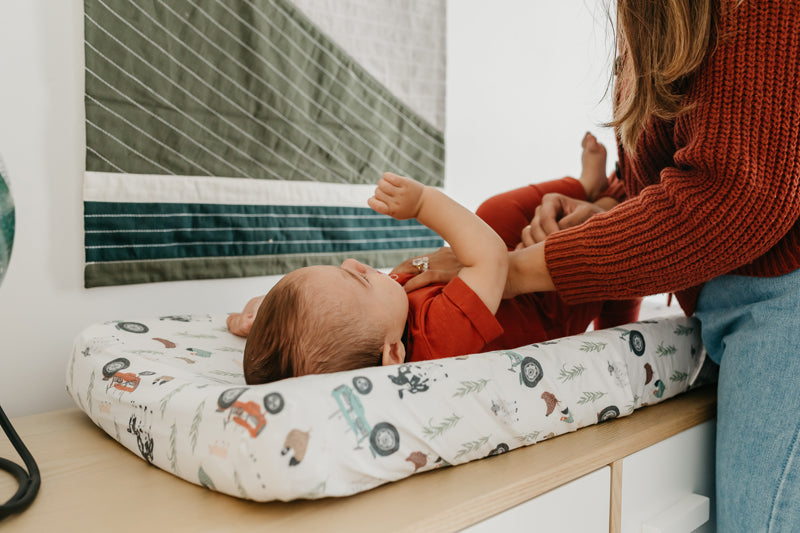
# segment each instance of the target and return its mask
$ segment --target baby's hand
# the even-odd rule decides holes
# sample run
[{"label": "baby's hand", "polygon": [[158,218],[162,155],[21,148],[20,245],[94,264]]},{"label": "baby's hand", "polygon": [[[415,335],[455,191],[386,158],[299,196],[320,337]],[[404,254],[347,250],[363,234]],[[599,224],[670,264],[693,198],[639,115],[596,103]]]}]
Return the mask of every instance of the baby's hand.
[{"label": "baby's hand", "polygon": [[251,329],[257,313],[264,296],[259,296],[248,301],[241,313],[233,313],[228,316],[226,321],[228,329],[232,334],[243,337],[247,337]]},{"label": "baby's hand", "polygon": [[425,186],[415,180],[387,172],[383,176],[379,182],[373,197],[368,200],[368,205],[376,212],[387,215],[399,220],[403,220],[417,217],[421,206],[423,193]]}]

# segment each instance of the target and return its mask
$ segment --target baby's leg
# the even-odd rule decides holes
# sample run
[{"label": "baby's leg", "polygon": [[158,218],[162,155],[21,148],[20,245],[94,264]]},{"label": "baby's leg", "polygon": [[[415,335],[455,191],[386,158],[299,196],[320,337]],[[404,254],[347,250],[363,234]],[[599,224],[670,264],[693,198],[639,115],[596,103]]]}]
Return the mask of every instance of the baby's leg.
[{"label": "baby's leg", "polygon": [[[513,250],[520,241],[522,228],[529,224],[545,193],[560,193],[576,199],[586,200],[585,190],[581,182],[569,177],[560,179],[528,186],[506,192],[489,198],[476,210],[476,214],[493,228],[504,241],[509,250]],[[555,293],[522,296],[521,304],[525,305],[527,297],[541,303],[532,304],[531,312],[542,313],[542,305],[551,319],[542,318],[543,323],[551,324],[551,328],[547,330],[548,336],[554,338],[577,334],[585,331],[589,324],[595,321],[595,330],[637,321],[641,299],[607,302],[592,302],[584,304],[568,305]],[[590,153],[588,161],[584,161],[584,170],[598,167],[596,153]],[[596,149],[592,147],[588,152],[592,152]],[[603,161],[605,157],[603,149]]]},{"label": "baby's leg", "polygon": [[583,149],[581,161],[582,161],[582,168],[580,181],[584,188],[588,199],[592,201],[608,187],[606,172],[606,150],[604,146],[598,142],[594,135],[588,132],[584,136],[581,144]]},{"label": "baby's leg", "polygon": [[247,337],[253,324],[258,310],[265,296],[260,296],[250,299],[247,303],[241,313],[233,313],[229,315],[226,322],[229,330],[232,334],[243,337]]},{"label": "baby's leg", "polygon": [[562,194],[578,200],[592,200],[608,186],[605,170],[606,158],[606,148],[588,131],[581,142],[583,148],[581,177],[578,181],[569,177],[524,187],[499,194],[488,199],[476,210],[476,214],[493,228],[500,236],[511,251],[520,242],[522,229],[529,224],[544,195],[553,192]]},{"label": "baby's leg", "polygon": [[548,193],[558,193],[581,200],[586,200],[584,189],[580,182],[569,176],[561,179],[528,186],[502,193],[488,199],[476,210],[476,214],[490,226],[502,238],[509,250],[513,250],[521,240],[522,229],[529,224],[535,213],[536,208],[540,205],[543,196]]}]

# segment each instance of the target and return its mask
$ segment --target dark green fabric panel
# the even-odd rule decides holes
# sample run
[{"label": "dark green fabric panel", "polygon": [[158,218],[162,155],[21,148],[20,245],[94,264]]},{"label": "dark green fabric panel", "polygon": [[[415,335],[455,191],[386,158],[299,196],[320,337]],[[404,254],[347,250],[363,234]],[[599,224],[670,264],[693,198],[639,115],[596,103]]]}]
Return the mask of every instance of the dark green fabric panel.
[{"label": "dark green fabric panel", "polygon": [[197,279],[231,278],[281,274],[301,267],[319,264],[327,264],[338,265],[347,258],[351,257],[377,268],[390,268],[409,258],[429,253],[434,250],[429,248],[355,253],[329,253],[318,255],[255,257],[243,258],[217,258],[189,259],[165,261],[138,261],[115,263],[88,263],[85,270],[85,288],[119,285]]},{"label": "dark green fabric panel", "polygon": [[208,216],[242,215],[255,217],[269,215],[275,215],[279,217],[326,215],[332,215],[362,219],[370,219],[373,224],[379,222],[396,226],[412,226],[420,224],[413,220],[396,220],[378,213],[367,207],[338,206],[330,205],[280,205],[258,204],[220,204],[157,202],[115,202],[85,201],[84,206],[84,214],[88,216],[153,215],[179,214],[193,216],[201,215]]},{"label": "dark green fabric panel", "polygon": [[365,208],[348,207],[146,203],[85,202],[85,255],[87,263],[215,257],[225,257],[299,254],[352,253],[368,250],[383,250],[439,247],[444,243],[437,234],[414,220],[398,221]]},{"label": "dark green fabric panel", "polygon": [[444,136],[400,102],[323,35],[286,0],[269,0],[226,2],[200,2],[173,0],[165,2],[85,0],[87,157],[87,170],[147,174],[204,175],[372,184],[384,169],[407,174],[431,185],[443,184]]}]

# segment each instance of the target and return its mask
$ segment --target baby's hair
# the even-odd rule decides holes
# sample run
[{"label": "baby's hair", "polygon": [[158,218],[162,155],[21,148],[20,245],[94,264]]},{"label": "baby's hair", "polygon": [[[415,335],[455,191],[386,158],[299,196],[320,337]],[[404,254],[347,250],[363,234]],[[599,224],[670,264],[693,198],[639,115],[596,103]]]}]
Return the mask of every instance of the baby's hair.
[{"label": "baby's hair", "polygon": [[289,274],[280,280],[265,297],[258,311],[246,343],[243,363],[246,382],[250,384],[268,383],[282,379],[309,374],[330,373],[380,365],[383,346],[383,340],[378,329],[361,310],[345,303],[326,300],[308,287],[308,275],[301,269]]},{"label": "baby's hair", "polygon": [[246,342],[243,360],[245,379],[248,384],[266,383],[293,376],[292,351],[297,349],[295,337],[301,328],[300,319],[302,313],[301,295],[298,287],[284,277],[266,295],[259,308]]}]

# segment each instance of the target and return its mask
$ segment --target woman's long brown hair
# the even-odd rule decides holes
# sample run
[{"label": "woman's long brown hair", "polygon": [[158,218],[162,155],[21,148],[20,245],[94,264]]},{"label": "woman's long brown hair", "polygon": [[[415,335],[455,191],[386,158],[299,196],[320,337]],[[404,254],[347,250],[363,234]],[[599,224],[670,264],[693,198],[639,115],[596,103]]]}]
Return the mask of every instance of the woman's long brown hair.
[{"label": "woman's long brown hair", "polygon": [[703,62],[712,44],[718,1],[712,0],[617,0],[617,51],[615,97],[616,101],[613,121],[608,125],[617,127],[624,149],[635,157],[635,147],[648,121],[652,119],[672,120],[687,109],[683,101],[685,86],[684,82]]}]

